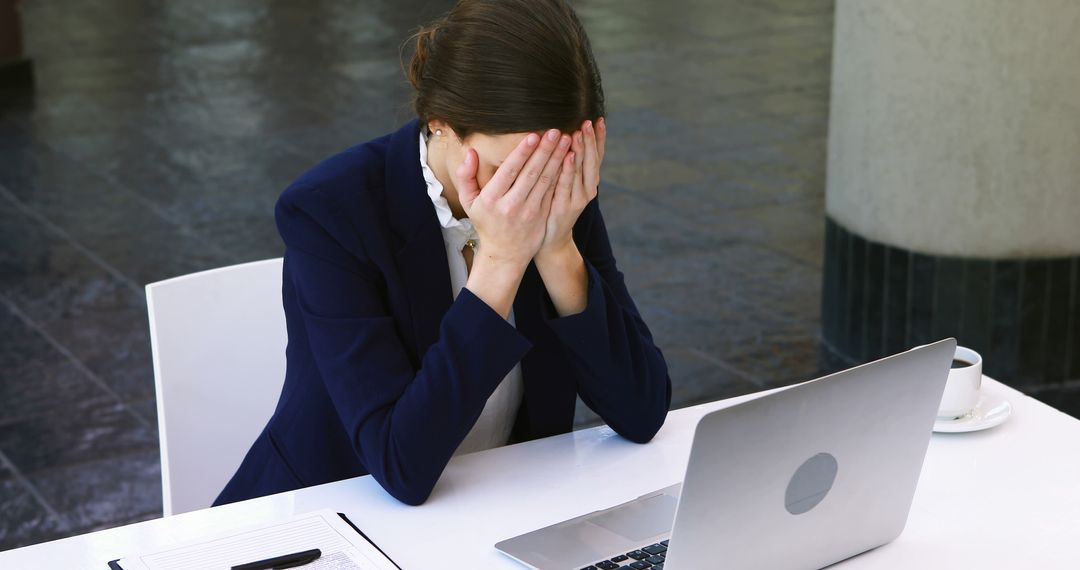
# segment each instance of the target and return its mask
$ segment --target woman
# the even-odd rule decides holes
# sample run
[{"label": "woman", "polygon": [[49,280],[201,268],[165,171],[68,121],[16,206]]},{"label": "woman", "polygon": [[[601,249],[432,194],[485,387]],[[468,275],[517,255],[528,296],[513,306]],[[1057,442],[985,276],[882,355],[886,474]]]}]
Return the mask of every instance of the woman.
[{"label": "woman", "polygon": [[665,420],[671,390],[665,361],[631,300],[615,263],[596,197],[606,135],[600,80],[585,33],[566,0],[462,0],[445,16],[419,33],[409,72],[417,117],[397,131],[349,149],[322,162],[290,185],[276,204],[276,221],[284,242],[283,299],[288,328],[287,375],[277,409],[215,504],[221,504],[370,473],[393,496],[411,506],[425,502],[452,455],[571,431],[577,395],[620,435],[641,444],[650,440]]}]

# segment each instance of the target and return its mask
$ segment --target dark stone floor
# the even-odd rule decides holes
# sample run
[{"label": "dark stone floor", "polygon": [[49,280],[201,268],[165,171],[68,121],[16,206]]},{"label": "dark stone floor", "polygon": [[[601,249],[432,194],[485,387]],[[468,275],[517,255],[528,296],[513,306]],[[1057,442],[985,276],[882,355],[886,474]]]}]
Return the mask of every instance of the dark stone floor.
[{"label": "dark stone floor", "polygon": [[[399,64],[399,45],[416,26],[448,8],[450,1],[72,0],[24,3],[24,26],[37,77],[36,92],[0,95],[0,550],[160,516],[161,507],[153,381],[143,285],[185,273],[280,255],[283,251],[271,217],[275,197],[290,180],[331,152],[390,131],[410,118],[409,91]],[[609,145],[603,172],[602,202],[615,250],[631,291],[671,365],[675,408],[814,377],[820,369],[818,332],[824,223],[823,200],[832,16],[832,0],[580,0],[575,3],[593,43],[608,99]],[[592,425],[596,420],[583,409],[577,425]]]}]

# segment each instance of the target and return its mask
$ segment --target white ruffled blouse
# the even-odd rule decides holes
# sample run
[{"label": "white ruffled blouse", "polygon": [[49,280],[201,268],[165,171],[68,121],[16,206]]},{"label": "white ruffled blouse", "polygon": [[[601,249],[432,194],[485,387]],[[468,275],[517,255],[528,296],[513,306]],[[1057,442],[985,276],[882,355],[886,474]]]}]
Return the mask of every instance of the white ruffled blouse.
[{"label": "white ruffled blouse", "polygon": [[[508,441],[524,392],[520,362],[506,375],[489,398],[477,421],[456,451],[454,455],[474,452],[505,445]],[[443,187],[427,164],[427,130],[426,126],[420,129],[419,158],[428,193],[438,215],[444,240],[451,279],[452,294],[455,299],[468,280],[468,270],[462,251],[469,239],[479,243],[479,237],[468,219],[456,219],[443,193]],[[508,320],[511,325],[516,325],[512,307]]]}]

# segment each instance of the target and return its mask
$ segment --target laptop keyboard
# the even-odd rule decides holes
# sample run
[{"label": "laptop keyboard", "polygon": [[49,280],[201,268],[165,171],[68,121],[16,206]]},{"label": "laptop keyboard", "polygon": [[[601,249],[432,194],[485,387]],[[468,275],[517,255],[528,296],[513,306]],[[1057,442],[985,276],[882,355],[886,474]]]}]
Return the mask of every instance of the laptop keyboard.
[{"label": "laptop keyboard", "polygon": [[646,569],[663,570],[669,540],[664,540],[659,543],[649,545],[642,548],[614,556],[609,559],[601,561],[585,567],[581,570],[599,570]]}]

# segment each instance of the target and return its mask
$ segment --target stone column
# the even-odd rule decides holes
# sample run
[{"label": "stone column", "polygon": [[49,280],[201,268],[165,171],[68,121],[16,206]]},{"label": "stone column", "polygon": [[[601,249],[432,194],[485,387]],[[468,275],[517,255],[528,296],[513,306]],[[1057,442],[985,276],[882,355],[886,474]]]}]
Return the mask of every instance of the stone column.
[{"label": "stone column", "polygon": [[24,86],[31,84],[33,78],[31,61],[23,55],[22,37],[19,8],[19,2],[15,0],[0,0],[0,88]]},{"label": "stone column", "polygon": [[865,361],[948,335],[983,354],[986,374],[1058,403],[1080,406],[1080,84],[1080,3],[1073,0],[836,0],[828,156],[826,264],[823,300],[823,335],[830,350],[853,361]]}]

